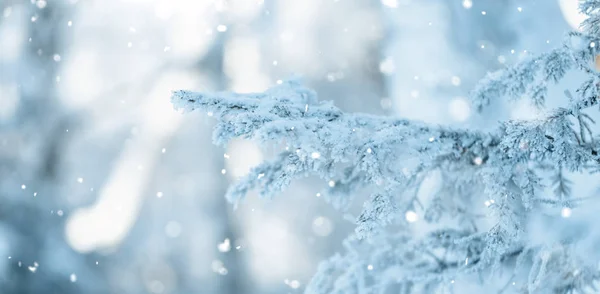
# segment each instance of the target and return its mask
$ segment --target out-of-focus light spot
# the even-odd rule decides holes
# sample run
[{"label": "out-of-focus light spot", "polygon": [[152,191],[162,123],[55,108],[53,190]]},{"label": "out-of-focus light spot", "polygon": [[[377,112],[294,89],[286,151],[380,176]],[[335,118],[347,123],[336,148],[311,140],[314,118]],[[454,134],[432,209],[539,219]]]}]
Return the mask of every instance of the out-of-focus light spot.
[{"label": "out-of-focus light spot", "polygon": [[84,179],[82,177],[78,177],[80,178],[77,178],[77,182],[79,183],[83,183]]},{"label": "out-of-focus light spot", "polygon": [[479,166],[480,165],[483,163],[483,159],[480,157],[478,156],[474,158],[473,161],[474,164]]},{"label": "out-of-focus light spot", "polygon": [[367,268],[369,271],[373,270],[373,265],[369,264],[367,267]]},{"label": "out-of-focus light spot", "polygon": [[69,278],[69,280],[73,283],[75,283],[77,280],[77,275],[73,273],[72,273]]},{"label": "out-of-focus light spot", "polygon": [[472,0],[465,0],[462,2],[462,6],[466,9],[468,9],[472,8],[473,2],[472,4]]},{"label": "out-of-focus light spot", "polygon": [[336,78],[335,73],[328,73],[326,77],[326,79],[330,82],[335,82],[336,80]]},{"label": "out-of-focus light spot", "polygon": [[452,85],[457,86],[459,86],[461,84],[461,80],[460,77],[456,76],[453,76],[451,79],[451,81]]},{"label": "out-of-focus light spot", "polygon": [[336,184],[335,181],[331,180],[328,182],[329,187],[333,187],[331,188],[335,187]]},{"label": "out-of-focus light spot", "polygon": [[579,0],[559,0],[559,5],[564,18],[570,26],[574,29],[579,30],[582,22],[588,18],[588,16],[584,14],[579,11]]},{"label": "out-of-focus light spot", "polygon": [[562,208],[561,212],[561,216],[564,218],[569,218],[572,214],[572,210],[570,208],[566,207]]},{"label": "out-of-focus light spot", "polygon": [[226,32],[227,30],[227,26],[225,25],[218,25],[216,29],[217,29],[218,32]]},{"label": "out-of-focus light spot", "polygon": [[456,98],[452,100],[451,100],[449,104],[449,112],[453,119],[457,121],[462,122],[468,119],[471,113],[471,111],[469,103],[463,98]]},{"label": "out-of-focus light spot", "polygon": [[312,228],[314,233],[318,236],[324,237],[330,235],[333,230],[333,224],[329,219],[325,217],[319,216],[313,220]]},{"label": "out-of-focus light spot", "polygon": [[344,74],[342,71],[336,71],[338,72],[333,72],[327,73],[326,79],[330,82],[334,82],[338,80],[343,79],[345,75]]},{"label": "out-of-focus light spot", "polygon": [[388,98],[382,98],[380,101],[380,105],[382,109],[387,110],[392,108],[392,99]]},{"label": "out-of-focus light spot", "polygon": [[311,154],[311,158],[316,159],[320,158],[320,153],[318,152],[312,152]]},{"label": "out-of-focus light spot", "polygon": [[175,221],[169,221],[165,227],[165,233],[168,237],[172,238],[176,238],[181,234],[182,230],[181,224],[179,222]]},{"label": "out-of-focus light spot", "polygon": [[523,8],[522,10],[522,7],[518,7],[517,10],[520,12],[522,12]]},{"label": "out-of-focus light spot", "polygon": [[293,289],[298,289],[300,286],[300,282],[296,280],[293,280],[289,282],[289,286]]},{"label": "out-of-focus light spot", "polygon": [[25,190],[26,189],[26,185],[24,183],[22,186],[21,184],[21,189]]},{"label": "out-of-focus light spot", "polygon": [[224,266],[223,262],[219,260],[215,260],[211,262],[211,267],[213,271],[213,272],[218,273],[223,275],[227,274],[227,270]]},{"label": "out-of-focus light spot", "polygon": [[47,6],[47,2],[44,0],[37,0],[36,5],[39,9],[42,9],[46,7]]},{"label": "out-of-focus light spot", "polygon": [[72,25],[72,21],[68,21],[67,24],[70,28]]},{"label": "out-of-focus light spot", "polygon": [[413,98],[418,98],[420,94],[421,93],[417,90],[413,90],[410,92],[410,96]]},{"label": "out-of-focus light spot", "polygon": [[296,289],[300,287],[300,282],[296,280],[292,280],[286,279],[285,278],[284,283],[287,285],[291,288],[294,289]]},{"label": "out-of-focus light spot", "polygon": [[486,11],[482,11],[481,13],[482,15],[486,15],[488,13]]},{"label": "out-of-focus light spot", "polygon": [[398,0],[381,0],[381,3],[386,6],[392,8],[397,8],[398,6]]},{"label": "out-of-focus light spot", "polygon": [[156,195],[157,198],[162,198],[163,196],[163,192],[157,192]]},{"label": "out-of-focus light spot", "polygon": [[390,57],[388,57],[386,58],[380,62],[379,67],[380,71],[385,74],[388,75],[390,75],[394,73],[395,71],[395,65],[394,60]]},{"label": "out-of-focus light spot", "polygon": [[405,219],[410,223],[416,222],[418,220],[418,216],[415,211],[410,210],[405,213]]}]

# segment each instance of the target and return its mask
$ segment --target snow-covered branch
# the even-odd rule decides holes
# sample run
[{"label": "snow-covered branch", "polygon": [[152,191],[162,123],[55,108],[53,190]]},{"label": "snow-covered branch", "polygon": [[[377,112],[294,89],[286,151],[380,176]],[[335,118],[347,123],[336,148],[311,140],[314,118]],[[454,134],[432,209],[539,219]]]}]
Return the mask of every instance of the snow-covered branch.
[{"label": "snow-covered branch", "polygon": [[[496,130],[488,132],[451,128],[403,119],[342,112],[330,102],[318,100],[316,94],[295,80],[287,81],[262,93],[197,93],[189,91],[174,91],[172,101],[177,109],[204,111],[218,120],[214,135],[214,143],[225,144],[236,136],[285,147],[275,159],[257,166],[228,190],[227,198],[237,204],[250,190],[258,189],[263,197],[271,197],[284,189],[295,179],[309,175],[320,176],[327,184],[326,199],[339,209],[347,208],[359,188],[368,187],[374,191],[357,218],[356,236],[346,240],[346,255],[337,255],[324,263],[307,289],[307,293],[378,293],[392,284],[408,291],[429,292],[443,283],[453,281],[459,274],[494,272],[510,262],[516,263],[515,272],[527,269],[528,281],[522,281],[525,291],[580,289],[599,277],[597,270],[583,262],[578,263],[571,241],[564,241],[553,247],[529,243],[527,221],[539,207],[572,207],[581,200],[570,196],[569,182],[562,172],[596,172],[600,162],[598,139],[591,129],[593,119],[583,111],[598,105],[598,88],[600,76],[591,65],[597,53],[598,11],[600,1],[586,1],[580,8],[591,17],[583,24],[584,32],[570,33],[562,46],[547,53],[531,57],[510,68],[490,74],[473,90],[473,104],[481,111],[493,100],[506,96],[516,99],[526,96],[542,109],[549,85],[558,83],[570,70],[579,69],[587,76],[574,95],[565,90],[565,106],[545,111],[546,115],[536,120],[511,120],[502,122]],[[424,219],[436,228],[423,237],[412,237],[408,224],[414,221],[417,208],[424,211]],[[418,194],[425,178],[438,178],[440,190],[426,200]],[[545,196],[545,181],[552,182],[556,192],[554,196]],[[491,228],[481,225],[477,220],[483,217],[493,220]]]}]

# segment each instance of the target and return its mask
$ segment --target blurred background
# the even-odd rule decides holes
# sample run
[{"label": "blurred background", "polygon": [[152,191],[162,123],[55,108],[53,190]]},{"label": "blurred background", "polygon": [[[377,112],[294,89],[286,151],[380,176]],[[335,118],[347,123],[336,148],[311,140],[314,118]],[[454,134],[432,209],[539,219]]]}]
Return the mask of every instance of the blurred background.
[{"label": "blurred background", "polygon": [[253,141],[235,141],[224,149],[211,144],[212,119],[208,113],[178,114],[170,104],[170,92],[179,88],[200,91],[229,90],[240,92],[260,92],[282,80],[298,75],[325,100],[332,100],[345,111],[400,116],[460,127],[492,128],[503,118],[526,118],[536,114],[526,101],[511,104],[501,103],[482,116],[471,111],[467,97],[472,86],[486,73],[514,63],[528,54],[542,52],[560,45],[565,32],[578,26],[577,0],[142,0],[0,0],[0,293],[301,293],[321,260],[342,249],[341,241],[353,231],[351,212],[337,212],[317,194],[325,184],[310,178],[297,183],[274,200],[259,200],[255,194],[235,210],[223,197],[227,185],[272,154],[261,151]]}]

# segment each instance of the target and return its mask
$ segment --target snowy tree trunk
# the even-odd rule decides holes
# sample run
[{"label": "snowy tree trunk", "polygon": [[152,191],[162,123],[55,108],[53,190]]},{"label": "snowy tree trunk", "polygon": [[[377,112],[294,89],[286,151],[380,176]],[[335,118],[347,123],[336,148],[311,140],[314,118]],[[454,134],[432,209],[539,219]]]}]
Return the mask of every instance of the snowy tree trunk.
[{"label": "snowy tree trunk", "polygon": [[62,231],[63,215],[61,198],[56,185],[60,182],[61,176],[60,168],[62,151],[69,139],[68,129],[75,120],[61,106],[61,102],[58,98],[56,83],[60,82],[58,70],[65,29],[72,8],[61,1],[40,1],[35,3],[17,3],[11,8],[14,13],[23,12],[24,15],[16,15],[12,17],[23,17],[27,33],[18,65],[13,73],[19,90],[18,104],[12,119],[5,130],[9,132],[4,148],[12,149],[15,154],[11,157],[8,171],[1,167],[2,178],[1,187],[5,190],[1,216],[3,225],[8,231],[10,250],[10,263],[6,279],[2,279],[2,289],[11,293],[36,293],[43,292],[78,293],[79,286],[85,285],[91,294],[102,287],[101,283],[91,284],[84,282],[73,284],[69,279],[70,274],[75,272],[91,278],[97,270],[90,269],[85,257],[76,254],[65,242]]},{"label": "snowy tree trunk", "polygon": [[[212,208],[215,226],[218,228],[217,233],[217,239],[224,243],[227,238],[231,244],[228,251],[221,252],[215,243],[215,256],[221,256],[224,265],[227,269],[227,274],[218,278],[217,293],[235,294],[238,293],[251,293],[252,289],[247,277],[252,275],[246,271],[246,265],[243,259],[245,254],[235,249],[235,242],[241,239],[237,230],[237,218],[234,214],[232,206],[228,203],[224,196],[226,193],[229,183],[226,176],[219,174],[219,171],[225,167],[224,156],[223,157],[224,150],[211,144],[206,144],[203,149],[207,154],[208,161],[207,168],[209,172],[213,173],[217,176],[208,183],[213,186],[213,195]],[[227,89],[227,80],[223,72],[224,56],[224,45],[226,37],[219,35],[211,49],[206,56],[204,56],[198,67],[199,69],[208,68],[213,69],[214,87],[218,89]],[[214,125],[212,123],[209,126],[211,130]],[[208,130],[206,134],[211,133]]]}]

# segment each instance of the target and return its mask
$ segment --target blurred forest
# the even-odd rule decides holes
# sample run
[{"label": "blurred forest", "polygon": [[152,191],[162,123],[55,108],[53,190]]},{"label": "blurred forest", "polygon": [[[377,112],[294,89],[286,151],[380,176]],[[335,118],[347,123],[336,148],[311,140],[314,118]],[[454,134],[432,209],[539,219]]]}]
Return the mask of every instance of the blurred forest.
[{"label": "blurred forest", "polygon": [[254,196],[236,209],[223,198],[227,185],[272,154],[261,152],[253,141],[237,141],[225,150],[211,144],[212,114],[179,115],[169,103],[170,91],[177,89],[257,92],[293,76],[299,76],[325,100],[332,100],[345,111],[399,116],[453,126],[484,128],[495,126],[500,117],[525,118],[534,113],[527,104],[502,104],[483,117],[472,112],[466,97],[476,82],[488,72],[514,63],[531,52],[542,52],[561,43],[563,34],[578,24],[577,0],[301,0],[0,0],[0,293],[262,293],[301,293],[320,261],[342,248],[342,240],[354,230],[353,217],[334,210],[319,197],[320,183],[309,177],[273,201],[258,201]]}]

